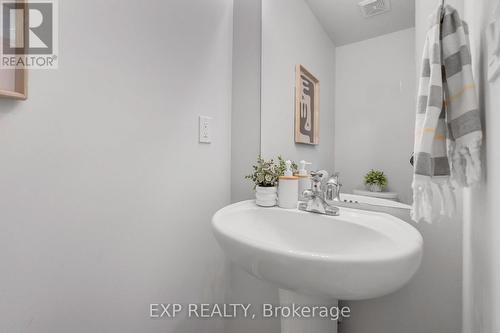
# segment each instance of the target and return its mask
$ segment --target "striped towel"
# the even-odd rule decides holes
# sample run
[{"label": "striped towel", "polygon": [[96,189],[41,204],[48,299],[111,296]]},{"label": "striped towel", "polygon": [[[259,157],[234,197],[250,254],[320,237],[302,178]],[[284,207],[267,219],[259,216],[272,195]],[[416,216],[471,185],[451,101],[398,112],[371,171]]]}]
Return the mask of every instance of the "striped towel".
[{"label": "striped towel", "polygon": [[412,185],[414,198],[412,217],[417,222],[421,220],[432,222],[432,218],[438,211],[433,208],[433,193],[439,193],[441,205],[440,215],[452,216],[455,209],[455,200],[452,185],[469,186],[479,181],[481,176],[480,151],[482,140],[482,131],[476,91],[472,75],[471,58],[467,24],[461,20],[458,13],[453,7],[446,5],[445,7],[439,6],[437,11],[431,18],[431,27],[427,34],[423,57],[422,74],[420,79],[418,103],[416,119],[414,180]]}]

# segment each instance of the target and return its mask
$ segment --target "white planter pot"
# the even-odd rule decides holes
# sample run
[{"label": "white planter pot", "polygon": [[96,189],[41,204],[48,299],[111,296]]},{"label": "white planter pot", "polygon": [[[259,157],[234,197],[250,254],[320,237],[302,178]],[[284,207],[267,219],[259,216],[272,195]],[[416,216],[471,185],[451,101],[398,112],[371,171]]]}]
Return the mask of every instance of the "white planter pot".
[{"label": "white planter pot", "polygon": [[369,184],[371,185],[367,185],[368,190],[372,192],[382,192],[382,187],[378,184]]},{"label": "white planter pot", "polygon": [[264,187],[256,186],[255,193],[256,191],[256,204],[260,206],[269,207],[275,206],[277,203],[277,187]]}]

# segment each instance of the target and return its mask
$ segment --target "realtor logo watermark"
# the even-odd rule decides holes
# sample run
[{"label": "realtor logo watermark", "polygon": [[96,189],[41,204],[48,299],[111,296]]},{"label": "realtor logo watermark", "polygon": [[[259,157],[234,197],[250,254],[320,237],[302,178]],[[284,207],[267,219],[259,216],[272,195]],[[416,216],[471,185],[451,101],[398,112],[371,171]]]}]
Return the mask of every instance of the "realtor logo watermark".
[{"label": "realtor logo watermark", "polygon": [[50,69],[57,69],[58,65],[58,11],[57,0],[27,0],[23,1],[7,0],[0,0],[1,6],[1,18],[2,34],[1,57],[0,68],[7,68]]}]

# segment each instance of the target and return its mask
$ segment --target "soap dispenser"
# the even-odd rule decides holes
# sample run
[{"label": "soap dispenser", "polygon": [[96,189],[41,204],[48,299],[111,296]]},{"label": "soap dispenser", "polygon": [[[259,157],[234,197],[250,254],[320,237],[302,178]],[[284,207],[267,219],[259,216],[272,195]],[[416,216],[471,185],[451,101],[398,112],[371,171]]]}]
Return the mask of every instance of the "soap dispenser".
[{"label": "soap dispenser", "polygon": [[290,209],[297,208],[298,198],[299,181],[299,177],[293,175],[292,168],[292,162],[288,160],[285,162],[286,170],[284,176],[279,177],[278,194],[278,203],[279,207],[284,208]]},{"label": "soap dispenser", "polygon": [[311,189],[311,177],[306,168],[307,165],[311,165],[312,163],[303,160],[299,162],[300,166],[300,168],[298,174],[299,181],[298,196],[299,200],[303,200],[302,193],[305,191],[303,190],[307,190]]}]

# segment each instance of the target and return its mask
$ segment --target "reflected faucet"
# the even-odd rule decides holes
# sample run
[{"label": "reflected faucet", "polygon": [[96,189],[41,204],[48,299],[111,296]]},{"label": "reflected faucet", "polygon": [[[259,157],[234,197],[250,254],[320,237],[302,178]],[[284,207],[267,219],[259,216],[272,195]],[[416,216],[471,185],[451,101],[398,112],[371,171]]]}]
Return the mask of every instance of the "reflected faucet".
[{"label": "reflected faucet", "polygon": [[328,178],[328,172],[321,170],[323,171],[311,172],[312,180],[311,189],[303,191],[302,195],[305,200],[300,202],[299,203],[298,209],[309,212],[334,216],[339,216],[339,208],[333,205],[333,202],[340,199],[340,189],[341,185],[339,182],[339,174],[337,173],[323,185],[323,181]]},{"label": "reflected faucet", "polygon": [[325,194],[325,200],[330,203],[333,201],[341,201],[340,196],[340,192],[342,185],[339,180],[339,175],[341,175],[337,172],[327,181],[326,185]]}]

